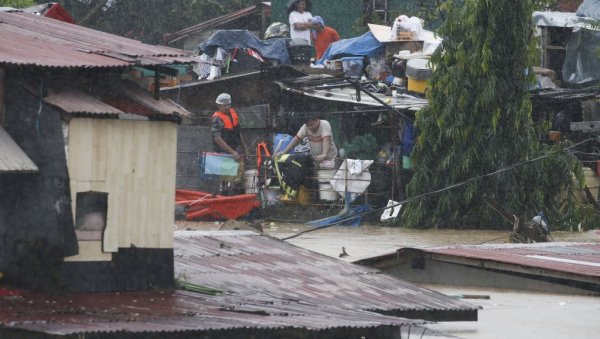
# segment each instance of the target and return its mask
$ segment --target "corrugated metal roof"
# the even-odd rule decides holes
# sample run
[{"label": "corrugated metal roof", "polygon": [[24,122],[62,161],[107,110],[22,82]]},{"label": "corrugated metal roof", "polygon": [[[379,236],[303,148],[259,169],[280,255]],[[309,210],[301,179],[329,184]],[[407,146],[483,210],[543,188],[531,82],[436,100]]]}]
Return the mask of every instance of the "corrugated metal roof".
[{"label": "corrugated metal roof", "polygon": [[358,261],[357,264],[380,268],[384,268],[396,265],[404,256],[422,253],[432,260],[475,267],[481,269],[489,269],[497,271],[518,273],[539,278],[555,278],[567,284],[571,282],[579,282],[596,286],[600,286],[600,243],[581,243],[549,242],[547,243],[523,244],[502,244],[462,245],[428,248],[400,248],[397,252]]},{"label": "corrugated metal roof", "polygon": [[408,317],[417,313],[426,317],[427,312],[438,314],[445,314],[446,320],[451,319],[456,320],[458,313],[469,316],[469,320],[476,319],[477,307],[434,291],[426,289],[384,274],[377,270],[348,263],[310,251],[270,237],[250,232],[220,232],[177,232],[175,238],[175,266],[176,276],[184,277],[189,282],[227,291],[231,294],[242,296],[251,296],[266,300],[295,301],[317,305],[326,304],[333,308],[360,310],[368,310]]},{"label": "corrugated metal roof", "polygon": [[68,113],[106,114],[120,114],[125,112],[105,103],[98,99],[78,89],[73,89],[57,93],[50,93],[43,99],[47,103],[56,106]]},{"label": "corrugated metal roof", "polygon": [[[293,87],[278,81],[277,83],[282,89],[289,92],[324,100],[357,104],[379,107],[384,107],[381,103],[364,93],[360,93],[360,101],[357,100],[356,90],[349,86],[330,86],[329,89],[327,85],[315,86]],[[382,101],[391,106],[397,109],[403,109],[413,111],[417,111],[427,106],[429,102],[424,98],[420,98],[412,95],[406,94],[394,96],[388,96],[378,93],[371,93]]]},{"label": "corrugated metal roof", "polygon": [[[224,232],[177,232],[175,246],[176,273],[181,280],[223,290],[224,294],[212,295],[181,291],[165,291],[134,293],[87,293],[58,296],[25,292],[20,296],[0,297],[0,327],[19,329],[55,335],[95,333],[141,333],[154,332],[195,334],[236,329],[263,329],[267,330],[291,328],[322,332],[327,330],[349,328],[369,328],[385,326],[420,326],[427,323],[422,320],[412,320],[368,311],[381,305],[410,304],[413,300],[426,299],[430,301],[427,307],[439,309],[476,310],[464,302],[387,277],[374,270],[366,269],[302,249],[278,240],[250,232]],[[398,283],[403,293],[398,294]]]},{"label": "corrugated metal roof", "polygon": [[57,107],[70,114],[85,115],[120,115],[128,113],[145,116],[155,116],[159,115],[174,116],[191,116],[190,112],[170,99],[163,99],[157,100],[147,91],[132,83],[124,82],[118,82],[102,88],[94,95],[85,92],[79,89],[69,89],[58,92],[50,91],[48,95],[44,97],[44,101],[49,104]]},{"label": "corrugated metal roof", "polygon": [[5,129],[0,126],[0,173],[19,172],[38,172],[39,170],[36,165],[15,142],[10,136]]},{"label": "corrugated metal roof", "polygon": [[184,291],[161,291],[137,293],[91,293],[60,296],[31,293],[23,293],[21,297],[0,297],[0,327],[21,329],[55,335],[66,335],[78,333],[100,333],[124,331],[131,333],[165,332],[203,332],[216,330],[239,329],[249,328],[256,329],[301,328],[312,330],[323,330],[342,327],[361,328],[392,325],[397,326],[410,326],[425,323],[421,321],[415,321],[356,310],[346,310],[286,301],[273,303],[267,302],[249,302],[248,298],[229,296],[216,297]]},{"label": "corrugated metal roof", "polygon": [[168,47],[150,45],[134,40],[76,25],[29,13],[17,11],[0,11],[0,64],[9,64],[48,67],[116,67],[164,65],[178,63],[190,63],[194,61],[188,57],[188,52]]},{"label": "corrugated metal roof", "polygon": [[472,245],[422,249],[424,252],[446,256],[459,257],[470,259],[490,261],[534,268],[557,272],[570,273],[575,277],[600,283],[600,244],[587,243],[551,243],[521,244]]}]

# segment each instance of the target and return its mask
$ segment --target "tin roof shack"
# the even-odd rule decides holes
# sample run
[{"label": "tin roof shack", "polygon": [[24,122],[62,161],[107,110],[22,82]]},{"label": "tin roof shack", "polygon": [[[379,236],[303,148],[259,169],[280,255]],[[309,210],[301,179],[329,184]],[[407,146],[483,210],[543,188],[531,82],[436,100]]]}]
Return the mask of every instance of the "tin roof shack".
[{"label": "tin roof shack", "polygon": [[555,71],[557,75],[557,81],[566,86],[579,86],[600,80],[600,62],[595,51],[600,45],[600,32],[597,25],[597,21],[600,17],[600,5],[595,1],[584,1],[575,12],[533,12],[533,23],[539,29],[541,37],[541,66]]},{"label": "tin roof shack", "polygon": [[249,337],[272,338],[357,338],[363,336],[369,338],[407,338],[412,333],[423,338],[452,338],[427,327],[430,323],[425,319],[443,321],[475,321],[480,308],[460,300],[391,277],[376,270],[355,265],[303,249],[263,234],[244,231],[175,232],[175,272],[180,289],[129,293],[79,293],[57,296],[24,292],[5,297],[0,294],[0,337],[75,338],[91,336],[95,338],[245,338]]},{"label": "tin roof shack", "polygon": [[526,290],[541,292],[595,295],[600,294],[600,245],[581,243],[551,243],[523,244],[464,245],[430,248],[401,248],[394,253],[358,261],[358,264],[380,269],[388,274],[417,283],[428,283],[461,286]]},{"label": "tin roof shack", "polygon": [[165,34],[163,39],[167,44],[179,46],[185,50],[191,51],[195,51],[200,43],[204,41],[218,29],[245,29],[254,33],[257,37],[262,38],[265,31],[270,22],[271,10],[271,2],[261,2],[253,6],[249,7],[220,16],[173,33]]},{"label": "tin roof shack", "polygon": [[[173,237],[172,232],[177,124],[189,112],[170,100],[154,99],[151,93],[121,79],[121,73],[133,66],[158,68],[166,65],[192,62],[183,51],[150,45],[56,20],[19,11],[0,12],[0,53],[1,94],[0,98],[1,126],[40,171],[36,172],[2,168],[0,175],[0,272],[4,273],[4,282],[17,286],[45,290],[99,291],[134,290],[173,286]],[[23,170],[33,170],[30,165]]]}]

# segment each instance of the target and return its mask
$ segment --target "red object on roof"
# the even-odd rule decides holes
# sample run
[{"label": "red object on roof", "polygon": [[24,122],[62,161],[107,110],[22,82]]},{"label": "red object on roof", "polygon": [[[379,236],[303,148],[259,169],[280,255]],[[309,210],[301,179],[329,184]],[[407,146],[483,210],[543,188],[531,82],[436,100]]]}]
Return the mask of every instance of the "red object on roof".
[{"label": "red object on roof", "polygon": [[60,4],[56,3],[50,3],[50,5],[48,9],[43,13],[44,16],[55,19],[65,22],[75,24],[75,21],[71,16]]},{"label": "red object on roof", "polygon": [[218,220],[237,219],[249,213],[255,208],[260,207],[260,202],[255,194],[246,194],[230,196],[213,195],[205,192],[185,190],[176,190],[176,204],[186,206],[186,220],[190,221],[201,218],[207,218],[213,220]]}]

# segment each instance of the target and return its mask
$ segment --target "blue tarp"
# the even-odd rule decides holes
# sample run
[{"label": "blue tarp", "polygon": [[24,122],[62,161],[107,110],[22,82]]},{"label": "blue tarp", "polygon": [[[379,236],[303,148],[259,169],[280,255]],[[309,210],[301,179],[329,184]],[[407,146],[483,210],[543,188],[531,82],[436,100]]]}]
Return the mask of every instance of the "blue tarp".
[{"label": "blue tarp", "polygon": [[600,19],[600,0],[584,0],[580,5],[576,11],[576,15],[582,17],[587,17],[596,19]]},{"label": "blue tarp", "polygon": [[336,59],[343,56],[367,56],[371,57],[385,52],[385,45],[377,40],[371,32],[368,32],[356,38],[345,39],[335,42],[328,47],[321,59],[317,61],[317,64],[323,64],[325,60],[329,60]]},{"label": "blue tarp", "polygon": [[285,38],[276,38],[265,40],[260,40],[252,33],[246,30],[220,30],[215,33],[205,42],[199,45],[200,50],[209,55],[213,55],[218,47],[220,47],[228,51],[238,48],[242,49],[251,48],[260,53],[263,57],[277,60],[282,64],[290,64],[286,40]]}]

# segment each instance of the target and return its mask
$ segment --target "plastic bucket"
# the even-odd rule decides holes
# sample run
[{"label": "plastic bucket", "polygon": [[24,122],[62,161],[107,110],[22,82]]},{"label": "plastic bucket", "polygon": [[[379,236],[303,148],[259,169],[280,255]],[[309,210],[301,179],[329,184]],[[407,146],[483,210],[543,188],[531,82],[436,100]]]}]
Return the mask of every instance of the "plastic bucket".
[{"label": "plastic bucket", "polygon": [[[277,151],[282,152],[293,139],[293,136],[286,134],[276,134],[274,138],[272,154],[276,153]],[[293,148],[289,153],[291,154],[295,153]]]},{"label": "plastic bucket", "polygon": [[334,201],[338,199],[338,194],[333,189],[333,187],[330,181],[334,176],[337,170],[335,169],[317,169],[316,172],[319,190],[319,196],[320,200],[330,201]]},{"label": "plastic bucket", "polygon": [[245,193],[248,194],[255,194],[259,192],[258,181],[258,172],[255,168],[250,170],[246,170],[244,174]]}]

